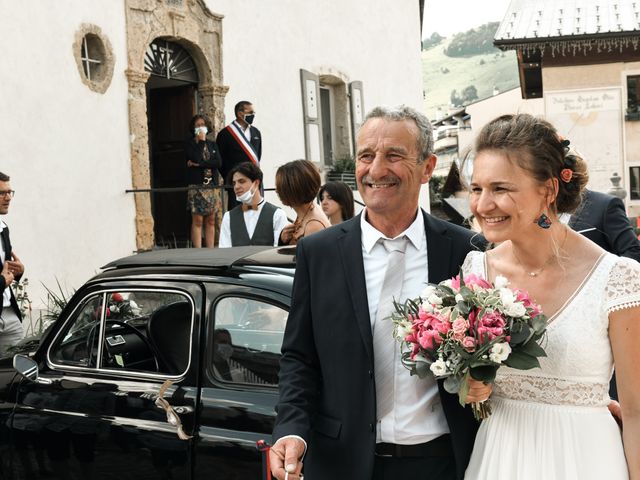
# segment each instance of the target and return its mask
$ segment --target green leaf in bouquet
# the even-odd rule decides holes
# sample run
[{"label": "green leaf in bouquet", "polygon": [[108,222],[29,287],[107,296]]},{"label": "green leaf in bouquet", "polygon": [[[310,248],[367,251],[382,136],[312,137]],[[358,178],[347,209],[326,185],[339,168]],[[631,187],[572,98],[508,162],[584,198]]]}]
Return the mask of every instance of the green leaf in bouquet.
[{"label": "green leaf in bouquet", "polygon": [[462,407],[466,407],[466,398],[467,398],[470,386],[469,383],[469,373],[467,372],[465,376],[460,380],[460,387],[458,392],[459,402]]},{"label": "green leaf in bouquet", "polygon": [[519,345],[527,342],[531,337],[534,332],[530,329],[528,325],[522,322],[513,322],[510,334],[511,338],[509,343],[512,345]]},{"label": "green leaf in bouquet", "polygon": [[458,393],[461,387],[461,382],[459,377],[453,376],[449,376],[444,380],[443,385],[444,389],[449,393],[454,394]]},{"label": "green leaf in bouquet", "polygon": [[531,326],[536,333],[541,333],[545,331],[548,323],[548,320],[546,316],[542,314],[539,315],[531,319]]},{"label": "green leaf in bouquet", "polygon": [[493,383],[495,380],[497,369],[498,367],[494,365],[488,366],[471,367],[469,371],[471,378],[486,383]]},{"label": "green leaf in bouquet", "polygon": [[456,303],[456,308],[460,313],[461,314],[465,316],[468,315],[471,310],[471,307],[465,302],[461,301]]},{"label": "green leaf in bouquet", "polygon": [[456,292],[450,287],[449,287],[445,285],[439,284],[435,286],[436,293],[440,293],[439,297],[440,296],[449,296],[454,297]]},{"label": "green leaf in bouquet", "polygon": [[459,311],[455,308],[453,309],[452,309],[450,317],[450,322],[454,322],[456,320],[459,315]]},{"label": "green leaf in bouquet", "polygon": [[536,357],[546,356],[546,352],[544,350],[535,340],[535,338],[533,338],[526,343],[518,347],[517,351]]},{"label": "green leaf in bouquet", "polygon": [[522,352],[520,351],[512,351],[508,358],[503,363],[509,367],[521,370],[526,370],[538,367],[540,367],[540,364],[538,358]]},{"label": "green leaf in bouquet", "polygon": [[467,301],[470,299],[475,297],[475,293],[470,288],[465,286],[461,286],[459,293],[461,294],[463,298]]},{"label": "green leaf in bouquet", "polygon": [[420,359],[420,357],[417,357],[415,363],[415,371],[419,378],[423,378],[430,374],[431,372],[429,366],[430,368],[430,363],[428,362],[424,359]]}]

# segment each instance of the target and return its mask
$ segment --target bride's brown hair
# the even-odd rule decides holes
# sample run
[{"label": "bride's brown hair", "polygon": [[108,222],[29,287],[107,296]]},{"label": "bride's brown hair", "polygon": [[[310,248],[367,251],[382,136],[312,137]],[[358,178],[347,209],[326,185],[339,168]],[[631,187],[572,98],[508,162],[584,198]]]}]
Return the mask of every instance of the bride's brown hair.
[{"label": "bride's brown hair", "polygon": [[[558,212],[573,213],[580,204],[583,192],[588,181],[588,173],[586,163],[582,157],[574,151],[569,151],[567,141],[563,141],[553,126],[548,122],[529,114],[511,114],[498,117],[484,126],[475,141],[475,154],[488,150],[500,151],[516,162],[518,166],[530,172],[535,179],[542,183],[554,178],[558,180],[558,192],[552,206]],[[571,169],[571,174],[562,173],[565,169]]]}]

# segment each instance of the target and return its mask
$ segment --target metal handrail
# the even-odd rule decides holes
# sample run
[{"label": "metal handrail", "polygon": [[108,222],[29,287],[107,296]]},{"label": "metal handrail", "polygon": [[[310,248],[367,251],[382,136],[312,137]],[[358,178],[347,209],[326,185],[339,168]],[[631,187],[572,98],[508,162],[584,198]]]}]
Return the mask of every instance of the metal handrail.
[{"label": "metal handrail", "polygon": [[[198,186],[180,187],[163,187],[140,189],[126,189],[124,193],[145,193],[168,192],[177,192],[186,191],[190,189],[198,189],[203,190],[221,188],[232,188],[232,185],[196,185]],[[354,198],[354,203],[359,205],[365,208],[365,204]],[[275,191],[275,188],[265,188],[264,191]]]}]

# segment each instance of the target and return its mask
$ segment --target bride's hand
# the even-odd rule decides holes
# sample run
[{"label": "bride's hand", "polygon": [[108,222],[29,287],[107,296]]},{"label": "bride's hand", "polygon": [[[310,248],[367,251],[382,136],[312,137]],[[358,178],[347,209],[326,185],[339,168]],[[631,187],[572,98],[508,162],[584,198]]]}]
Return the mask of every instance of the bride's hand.
[{"label": "bride's hand", "polygon": [[476,380],[469,378],[469,390],[466,399],[466,403],[482,402],[488,399],[492,392],[493,384],[485,384],[484,382]]}]

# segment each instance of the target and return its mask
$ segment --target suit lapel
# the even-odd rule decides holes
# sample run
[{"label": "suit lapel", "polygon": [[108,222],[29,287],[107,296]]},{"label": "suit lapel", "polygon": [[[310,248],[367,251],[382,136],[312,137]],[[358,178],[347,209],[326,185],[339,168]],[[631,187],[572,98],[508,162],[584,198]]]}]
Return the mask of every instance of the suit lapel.
[{"label": "suit lapel", "polygon": [[439,225],[425,212],[421,210],[423,214],[425,226],[427,242],[428,268],[428,281],[431,283],[437,283],[451,277],[450,261],[451,255],[451,242],[449,237],[446,233],[446,229]]},{"label": "suit lapel", "polygon": [[350,298],[352,302],[357,324],[369,359],[373,363],[373,344],[371,326],[362,253],[362,246],[360,222],[360,214],[352,220],[341,224],[344,233],[338,240],[338,247]]}]

